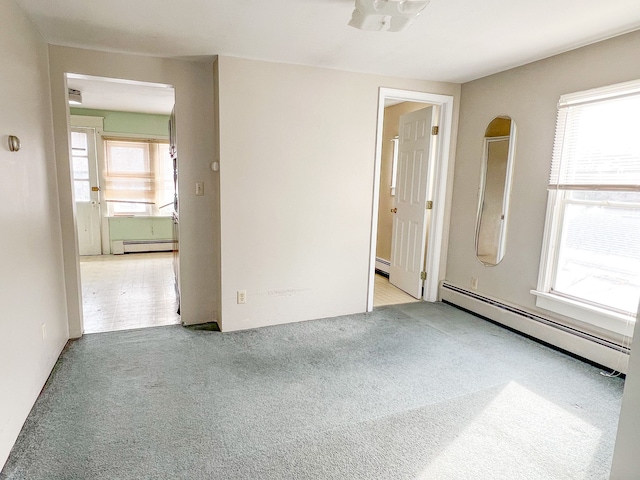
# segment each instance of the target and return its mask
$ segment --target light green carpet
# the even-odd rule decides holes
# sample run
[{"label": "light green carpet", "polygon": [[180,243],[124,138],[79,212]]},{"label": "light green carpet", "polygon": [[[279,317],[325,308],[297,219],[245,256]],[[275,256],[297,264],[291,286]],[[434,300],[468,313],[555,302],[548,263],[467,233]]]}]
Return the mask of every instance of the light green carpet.
[{"label": "light green carpet", "polygon": [[377,309],[371,313],[224,334],[176,326],[84,336],[66,351],[28,419],[0,478],[17,479],[395,479],[607,479],[623,389],[623,380],[603,377],[598,369],[447,305],[417,303]]}]

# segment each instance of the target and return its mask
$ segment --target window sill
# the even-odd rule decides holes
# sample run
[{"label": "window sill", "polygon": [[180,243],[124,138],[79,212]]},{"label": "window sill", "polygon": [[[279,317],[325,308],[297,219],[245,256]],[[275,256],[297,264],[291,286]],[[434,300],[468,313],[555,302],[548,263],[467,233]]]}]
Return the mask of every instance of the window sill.
[{"label": "window sill", "polygon": [[633,327],[636,321],[635,317],[617,313],[608,310],[550,293],[542,292],[535,290],[531,290],[532,294],[536,295],[536,306],[546,310],[572,318],[621,335],[630,337],[633,336]]}]

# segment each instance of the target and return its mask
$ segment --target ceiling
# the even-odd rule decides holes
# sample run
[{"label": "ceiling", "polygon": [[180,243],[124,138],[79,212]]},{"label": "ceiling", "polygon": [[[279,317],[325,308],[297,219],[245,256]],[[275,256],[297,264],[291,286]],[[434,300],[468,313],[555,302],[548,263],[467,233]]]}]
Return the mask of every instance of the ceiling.
[{"label": "ceiling", "polygon": [[173,87],[166,85],[146,83],[73,74],[67,74],[67,87],[81,91],[82,97],[82,108],[169,115],[174,105],[174,91]]},{"label": "ceiling", "polygon": [[49,43],[118,52],[173,57],[199,57],[217,54],[402,77],[454,82],[464,82],[640,28],[640,0],[483,0],[432,0],[408,31],[396,33],[359,31],[347,25],[354,7],[354,0],[110,0],[106,2],[79,0],[17,0]]}]

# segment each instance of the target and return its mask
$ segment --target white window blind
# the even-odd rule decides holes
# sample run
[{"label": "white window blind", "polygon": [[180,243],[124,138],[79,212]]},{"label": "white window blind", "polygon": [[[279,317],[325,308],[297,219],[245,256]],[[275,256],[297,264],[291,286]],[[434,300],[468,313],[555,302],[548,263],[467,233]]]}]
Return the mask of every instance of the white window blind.
[{"label": "white window blind", "polygon": [[146,215],[161,215],[167,213],[166,205],[173,205],[174,184],[173,179],[173,168],[168,144],[155,141],[139,141],[119,139],[105,139],[105,168],[104,172],[105,186],[104,196],[109,206],[109,214]]},{"label": "white window blind", "polygon": [[557,189],[621,190],[640,190],[640,132],[637,127],[640,123],[640,91],[631,95],[627,93],[619,96],[577,103],[561,99],[557,119],[556,132],[550,178],[550,188]]},{"label": "white window blind", "polygon": [[154,203],[155,180],[150,159],[148,143],[141,142],[115,141],[108,140],[106,146],[105,197],[107,201],[112,201],[138,203]]}]

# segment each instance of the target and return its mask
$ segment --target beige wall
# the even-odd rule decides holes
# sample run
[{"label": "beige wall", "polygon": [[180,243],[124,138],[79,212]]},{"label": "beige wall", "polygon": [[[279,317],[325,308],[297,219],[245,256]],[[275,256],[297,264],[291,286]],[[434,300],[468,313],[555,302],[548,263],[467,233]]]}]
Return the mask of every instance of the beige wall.
[{"label": "beige wall", "polygon": [[[64,76],[66,72],[174,85],[176,100],[176,127],[179,156],[180,232],[181,320],[188,325],[216,320],[219,307],[219,271],[216,212],[219,207],[219,195],[217,175],[209,169],[214,157],[214,117],[212,61],[193,62],[142,56],[118,54],[57,46],[49,46],[56,156],[58,170],[64,253],[71,337],[79,336],[81,332],[79,289],[79,272],[74,224],[74,206],[72,201],[68,155],[67,110]],[[195,182],[204,182],[204,196],[195,196]]]},{"label": "beige wall", "polygon": [[[225,57],[218,57],[220,124],[222,267],[222,329],[227,331],[366,311],[370,252],[378,96],[380,86],[453,95],[457,109],[459,85],[403,79]],[[236,301],[237,290],[247,290],[247,303],[239,306]]]},{"label": "beige wall", "polygon": [[[446,281],[470,289],[472,276],[477,278],[479,292],[521,307],[550,316],[547,312],[536,307],[534,295],[529,292],[536,287],[546,211],[548,178],[551,159],[558,99],[563,94],[640,78],[640,32],[635,32],[468,83],[463,85],[459,126]],[[490,121],[497,115],[511,116],[517,127],[514,172],[505,257],[497,267],[485,267],[476,260],[474,249],[474,234],[483,143],[486,128]]]},{"label": "beige wall", "polygon": [[[0,18],[0,198],[0,222],[2,226],[2,268],[0,272],[0,430],[0,470],[4,464],[22,426],[68,337],[63,270],[62,248],[51,122],[47,50],[46,44],[13,0],[0,0],[2,11]],[[19,152],[11,153],[6,145],[9,134],[18,135],[23,146]],[[43,339],[43,324],[47,337]]]},{"label": "beige wall", "polygon": [[383,130],[381,166],[380,177],[380,187],[377,240],[376,249],[376,256],[383,259],[390,260],[391,256],[392,223],[393,215],[390,210],[394,207],[394,196],[391,195],[390,187],[391,183],[393,155],[393,144],[391,140],[398,135],[398,129],[400,116],[427,107],[427,104],[416,102],[403,102],[386,108],[385,107]]}]

